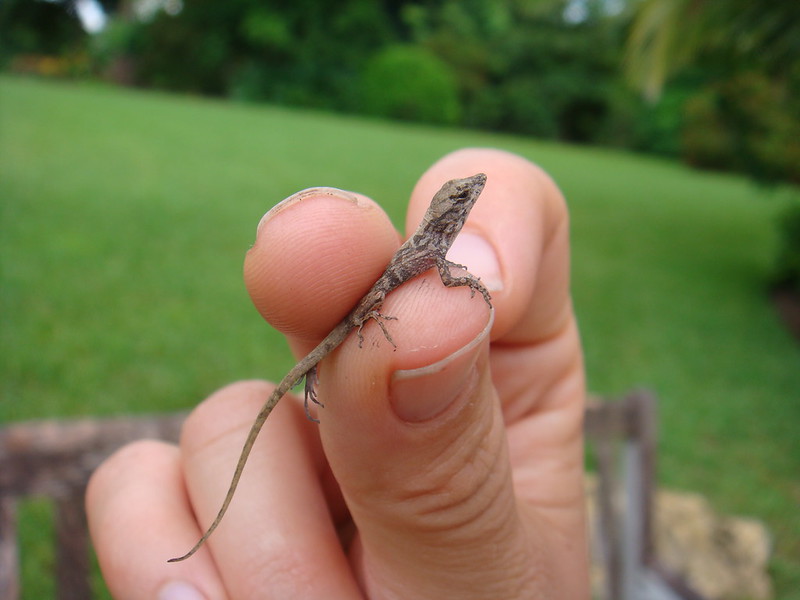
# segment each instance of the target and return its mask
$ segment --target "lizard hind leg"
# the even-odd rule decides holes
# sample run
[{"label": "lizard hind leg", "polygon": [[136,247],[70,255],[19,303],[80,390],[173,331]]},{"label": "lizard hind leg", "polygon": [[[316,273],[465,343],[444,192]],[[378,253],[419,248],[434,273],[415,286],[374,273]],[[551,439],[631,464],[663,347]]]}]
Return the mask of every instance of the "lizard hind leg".
[{"label": "lizard hind leg", "polygon": [[386,320],[397,320],[397,317],[385,315],[376,310],[371,310],[364,316],[358,324],[357,333],[359,341],[359,346],[361,349],[363,342],[363,337],[362,330],[366,322],[370,319],[374,320],[380,327],[384,336],[391,345],[396,349],[396,345],[391,336],[383,321]]},{"label": "lizard hind leg", "polygon": [[[471,297],[474,297],[476,291],[480,292],[488,306],[492,307],[490,294],[486,288],[480,281],[480,279],[469,273],[464,266],[445,259],[439,259],[436,264],[443,285],[447,287],[461,287],[466,286],[470,288]],[[457,276],[451,273],[451,268],[456,268],[464,271],[466,274]]]}]

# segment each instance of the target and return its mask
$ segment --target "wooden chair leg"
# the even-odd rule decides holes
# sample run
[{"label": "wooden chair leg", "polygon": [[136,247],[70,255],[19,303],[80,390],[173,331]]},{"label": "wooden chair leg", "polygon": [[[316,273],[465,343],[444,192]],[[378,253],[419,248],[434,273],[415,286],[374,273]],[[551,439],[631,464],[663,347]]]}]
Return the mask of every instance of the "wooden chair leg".
[{"label": "wooden chair leg", "polygon": [[83,489],[56,502],[55,531],[57,542],[56,569],[56,586],[58,600],[78,600],[92,597],[89,576],[90,567],[89,558],[89,546],[87,525],[83,504]]},{"label": "wooden chair leg", "polygon": [[19,564],[16,522],[16,500],[9,497],[0,497],[0,598],[12,600],[17,600],[20,594],[19,581]]}]

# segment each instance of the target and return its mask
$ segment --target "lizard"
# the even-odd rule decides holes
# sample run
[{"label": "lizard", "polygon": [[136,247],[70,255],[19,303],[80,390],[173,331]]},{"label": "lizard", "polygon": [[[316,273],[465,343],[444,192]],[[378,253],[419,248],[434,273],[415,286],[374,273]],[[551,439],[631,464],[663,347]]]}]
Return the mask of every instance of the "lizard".
[{"label": "lizard", "polygon": [[[367,321],[373,320],[378,324],[389,343],[396,346],[382,320],[395,319],[378,312],[388,294],[405,282],[433,268],[437,269],[442,283],[447,287],[469,286],[472,297],[478,291],[491,309],[491,296],[480,280],[466,271],[466,267],[447,260],[446,255],[462,227],[485,185],[487,175],[480,173],[475,176],[447,181],[434,196],[420,224],[410,238],[403,243],[393,256],[382,275],[351,311],[312,351],[298,362],[280,382],[262,406],[248,434],[223,503],[212,523],[192,549],[182,556],[171,559],[167,562],[179,562],[191,557],[216,529],[228,509],[255,441],[268,417],[281,398],[305,378],[305,393],[304,404],[307,416],[313,421],[318,422],[309,412],[309,400],[321,406],[316,394],[317,365],[346,339],[352,330],[356,328],[360,347],[363,341],[361,330]],[[453,275],[450,268],[464,270],[464,275]]]}]

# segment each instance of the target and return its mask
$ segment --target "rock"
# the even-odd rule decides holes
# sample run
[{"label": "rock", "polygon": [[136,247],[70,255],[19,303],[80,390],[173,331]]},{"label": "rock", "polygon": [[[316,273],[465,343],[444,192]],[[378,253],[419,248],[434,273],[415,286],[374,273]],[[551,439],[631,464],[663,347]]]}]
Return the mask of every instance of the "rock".
[{"label": "rock", "polygon": [[698,494],[660,491],[656,494],[655,519],[655,540],[657,556],[668,569],[680,575],[696,590],[711,600],[769,600],[772,596],[771,582],[766,570],[770,552],[770,539],[766,528],[757,520],[716,515],[705,498]]},{"label": "rock", "polygon": [[[690,586],[709,600],[770,600],[773,596],[771,581],[766,570],[771,548],[770,537],[764,525],[753,519],[719,515],[714,512],[706,499],[700,494],[658,490],[655,496],[654,533],[656,552],[659,562],[668,570],[684,579]],[[586,478],[591,523],[595,523],[596,513],[593,498],[596,487],[595,477],[590,476]],[[601,567],[593,561],[591,577],[594,591],[603,590],[604,574]],[[597,540],[592,540],[593,556],[598,547]]]}]

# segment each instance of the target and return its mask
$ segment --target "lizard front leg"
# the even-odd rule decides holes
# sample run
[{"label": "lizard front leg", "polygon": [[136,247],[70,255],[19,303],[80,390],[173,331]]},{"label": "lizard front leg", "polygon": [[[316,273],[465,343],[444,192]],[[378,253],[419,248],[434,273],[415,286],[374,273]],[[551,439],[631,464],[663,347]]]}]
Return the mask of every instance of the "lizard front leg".
[{"label": "lizard front leg", "polygon": [[[436,260],[436,265],[443,285],[447,287],[457,287],[468,286],[473,297],[476,291],[481,293],[488,306],[492,308],[491,297],[488,291],[478,278],[467,272],[466,267],[443,258]],[[464,271],[464,275],[456,276],[452,274],[451,268],[457,268]]]}]

